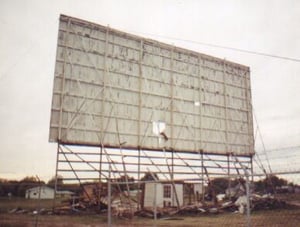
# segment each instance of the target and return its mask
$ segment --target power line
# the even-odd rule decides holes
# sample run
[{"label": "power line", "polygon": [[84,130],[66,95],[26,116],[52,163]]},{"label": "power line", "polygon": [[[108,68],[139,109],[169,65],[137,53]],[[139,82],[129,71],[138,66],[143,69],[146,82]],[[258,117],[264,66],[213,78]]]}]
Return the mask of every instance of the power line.
[{"label": "power line", "polygon": [[[300,174],[300,170],[296,170],[292,171],[281,171],[271,173],[274,175],[283,175],[298,174],[296,175]],[[265,173],[254,173],[253,176],[265,176]]]},{"label": "power line", "polygon": [[190,43],[198,44],[199,45],[208,46],[216,48],[229,50],[234,51],[251,54],[274,58],[291,61],[298,62],[300,62],[300,59],[296,58],[288,57],[272,54],[261,52],[243,49],[231,47],[220,45],[209,43],[197,41],[193,40],[183,39],[172,37],[160,35],[153,34],[140,32],[133,31],[129,31],[129,32],[138,33],[144,35],[151,35],[149,36],[164,38],[172,40],[182,41]]},{"label": "power line", "polygon": [[[8,66],[6,70],[1,74],[0,75],[0,81],[6,77],[20,62],[22,62],[21,60],[28,56],[34,48],[38,47],[44,39],[49,37],[48,33],[43,33],[43,34],[37,37],[36,39],[31,39],[33,40],[32,44],[28,46],[25,50],[16,57],[12,64]],[[57,19],[54,20],[56,21],[50,22],[48,24],[49,26],[47,27],[51,27],[53,23],[57,21]],[[1,23],[9,25],[8,23],[4,21],[0,18]]]},{"label": "power line", "polygon": [[[292,61],[296,62],[300,62],[300,59],[282,56],[266,53],[254,51],[243,49],[225,46],[214,44],[203,42],[193,40],[183,39],[172,37],[154,34],[140,32],[134,31],[128,31],[128,32],[141,34],[146,35],[151,35],[149,36],[164,38],[172,40],[182,41],[190,43],[194,43],[200,45],[208,46],[216,48],[225,49],[233,51],[241,52],[251,54],[258,55],[275,58],[279,59]],[[35,45],[35,44],[31,46],[22,54],[20,56],[5,72],[0,75],[0,79],[2,79],[21,61],[18,61],[28,54]]]},{"label": "power line", "polygon": [[268,156],[266,152],[266,150],[262,135],[260,129],[257,118],[253,107],[252,110],[253,108],[253,113],[254,119],[256,123],[258,134],[260,138],[263,148],[263,149],[266,159],[270,173],[272,173],[272,172]]},{"label": "power line", "polygon": [[0,80],[5,78],[11,71],[13,69],[20,63],[22,59],[23,59],[30,53],[33,48],[37,46],[37,44],[35,43],[31,45],[21,54],[20,54],[18,58],[16,58],[14,62],[8,67],[4,73],[0,74]]},{"label": "power line", "polygon": [[296,146],[283,147],[272,149],[265,150],[268,152],[273,152],[278,151],[289,150],[300,149],[300,145]]}]

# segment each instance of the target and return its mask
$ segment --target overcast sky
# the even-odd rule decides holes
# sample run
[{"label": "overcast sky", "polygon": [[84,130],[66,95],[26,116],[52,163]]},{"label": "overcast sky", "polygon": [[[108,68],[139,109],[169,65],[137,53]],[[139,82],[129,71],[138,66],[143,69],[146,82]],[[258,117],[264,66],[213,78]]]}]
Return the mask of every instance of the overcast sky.
[{"label": "overcast sky", "polygon": [[[294,0],[279,1],[249,0],[238,1],[196,0],[124,0],[96,1],[56,0],[47,1],[37,0],[0,0],[0,120],[0,178],[12,178],[19,179],[29,175],[38,175],[46,181],[55,174],[56,144],[48,143],[50,115],[59,15],[64,14],[83,19],[135,34],[151,38],[249,66],[251,70],[251,79],[253,107],[266,149],[270,149],[300,145],[300,103],[299,99],[300,79],[300,60],[294,61],[262,56],[204,45],[199,43],[206,43],[298,59],[300,59],[300,1]],[[257,140],[256,151],[262,150],[261,142]],[[299,151],[295,157],[299,159]]]}]

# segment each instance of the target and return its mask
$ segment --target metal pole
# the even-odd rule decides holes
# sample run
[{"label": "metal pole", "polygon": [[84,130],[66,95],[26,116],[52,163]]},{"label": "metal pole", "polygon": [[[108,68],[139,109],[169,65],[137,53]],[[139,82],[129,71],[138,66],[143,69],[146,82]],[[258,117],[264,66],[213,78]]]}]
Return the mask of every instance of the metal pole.
[{"label": "metal pole", "polygon": [[231,198],[231,183],[230,168],[230,154],[228,154],[227,157],[227,165],[228,177],[228,181],[229,195],[230,200]]},{"label": "metal pole", "polygon": [[111,213],[111,167],[109,164],[109,172],[108,183],[107,181],[108,185],[108,227],[111,227],[112,226]]},{"label": "metal pole", "polygon": [[[170,173],[171,177],[171,180],[173,189],[173,193],[171,193],[172,201],[172,207],[174,203],[174,196],[174,194],[176,198],[175,199],[177,199],[177,193],[176,188],[174,182],[174,157],[173,148],[171,151],[171,175]],[[179,203],[177,203],[177,209],[179,209]]]},{"label": "metal pole", "polygon": [[140,202],[141,204],[140,191],[140,146],[138,149],[138,195],[137,193],[138,197],[137,199],[138,203],[137,206],[137,210],[140,210],[141,205]]},{"label": "metal pole", "polygon": [[103,154],[102,156],[103,152],[103,145],[101,142],[100,152],[99,156],[100,155],[99,159],[100,157],[99,164],[99,183],[101,183],[101,179],[102,167],[102,160],[103,156],[102,158]]},{"label": "metal pole", "polygon": [[246,186],[247,202],[247,227],[251,227],[251,223],[250,210],[250,190],[249,183],[250,185],[249,178],[249,174],[247,170],[245,168],[246,182]]},{"label": "metal pole", "polygon": [[99,156],[100,155],[99,159],[100,157],[99,164],[99,175],[98,190],[98,207],[100,207],[99,204],[100,206],[100,202],[102,187],[101,175],[102,173],[102,157],[103,147],[103,143],[101,143],[100,152]]},{"label": "metal pole", "polygon": [[172,148],[171,152],[171,156],[172,160],[171,158],[172,162],[170,163],[172,163],[171,170],[171,180],[174,181],[174,151]]},{"label": "metal pole", "polygon": [[201,168],[202,182],[202,201],[204,201],[205,192],[203,191],[205,190],[204,183],[204,161],[203,156],[203,152],[201,149],[200,153],[201,151]]},{"label": "metal pole", "polygon": [[58,168],[60,148],[60,144],[58,141],[57,146],[57,152],[56,163],[55,178],[54,192],[54,196],[53,200],[52,209],[54,211],[56,203],[56,198],[57,184]]},{"label": "metal pole", "polygon": [[38,176],[36,175],[37,180],[38,178],[39,187],[38,202],[37,212],[35,220],[35,227],[39,226],[38,225],[38,220],[40,213],[41,196],[41,182]]},{"label": "metal pole", "polygon": [[157,197],[157,184],[155,181],[154,186],[154,226],[158,225],[157,224],[157,200],[156,202],[157,198],[156,195]]},{"label": "metal pole", "polygon": [[253,184],[254,180],[253,167],[253,156],[250,157],[251,167],[251,181]]},{"label": "metal pole", "polygon": [[225,148],[226,152],[229,152],[229,148],[228,133],[228,105],[226,97],[227,96],[227,92],[226,77],[226,63],[224,58],[223,65],[223,79],[222,84],[223,82],[224,97],[224,101],[223,99],[225,110],[225,116],[224,114],[225,122]]}]

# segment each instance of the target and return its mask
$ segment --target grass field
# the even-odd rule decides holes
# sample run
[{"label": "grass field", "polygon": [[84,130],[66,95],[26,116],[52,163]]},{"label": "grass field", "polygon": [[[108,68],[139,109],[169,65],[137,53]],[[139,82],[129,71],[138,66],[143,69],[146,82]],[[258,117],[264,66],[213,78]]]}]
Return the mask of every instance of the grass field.
[{"label": "grass field", "polygon": [[32,210],[40,208],[52,208],[53,204],[53,200],[52,199],[46,200],[33,200],[22,198],[16,197],[14,197],[10,199],[6,198],[0,198],[0,213],[7,212],[10,210],[18,207],[24,209]]},{"label": "grass field", "polygon": [[[15,199],[10,200],[6,199],[0,199],[0,227],[6,227],[11,226],[18,227],[29,226],[70,227],[72,226],[77,227],[88,226],[92,227],[101,226],[107,226],[107,218],[106,214],[95,214],[85,215],[81,214],[67,215],[36,215],[31,212],[38,207],[51,209],[52,205],[52,200],[43,200],[39,203],[37,200]],[[151,219],[135,217],[131,220],[117,218],[113,218],[112,222],[112,226],[175,226],[173,227],[185,226],[189,227],[196,226],[209,226],[213,227],[224,226],[246,226],[246,219],[245,215],[233,213],[225,213],[221,214],[203,214],[195,216],[178,216],[167,219],[159,219],[155,222]],[[293,227],[300,226],[300,209],[293,209],[289,210],[273,210],[254,212],[251,215],[251,225],[256,227],[275,226]],[[28,212],[24,214],[9,213],[9,211],[17,207],[28,210]]]}]

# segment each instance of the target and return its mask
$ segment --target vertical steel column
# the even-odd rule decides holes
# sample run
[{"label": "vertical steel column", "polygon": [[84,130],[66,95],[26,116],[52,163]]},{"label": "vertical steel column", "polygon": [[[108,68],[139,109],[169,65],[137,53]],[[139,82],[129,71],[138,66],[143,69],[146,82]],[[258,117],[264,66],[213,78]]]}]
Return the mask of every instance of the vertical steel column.
[{"label": "vertical steel column", "polygon": [[174,181],[174,151],[172,148],[171,153],[171,166],[172,164],[171,169],[171,180]]},{"label": "vertical steel column", "polygon": [[202,183],[202,199],[204,202],[204,196],[205,194],[204,189],[205,191],[204,182],[204,161],[203,154],[203,150],[200,150],[201,158],[201,169]]},{"label": "vertical steel column", "polygon": [[138,147],[138,178],[137,176],[138,180],[138,199],[137,197],[138,202],[137,206],[137,210],[140,210],[141,206],[140,207],[141,203],[141,199],[140,196],[141,198],[140,189],[141,184],[140,186],[140,179],[141,181],[140,176],[140,156],[141,150],[140,152],[140,147]]},{"label": "vertical steel column", "polygon": [[103,153],[103,146],[101,146],[100,148],[100,152],[99,156],[100,154],[99,161],[99,182],[101,182],[102,167],[102,163]]},{"label": "vertical steel column", "polygon": [[171,62],[170,69],[171,67],[170,83],[170,94],[171,98],[170,114],[170,119],[171,129],[170,133],[171,133],[170,143],[171,149],[174,149],[174,124],[173,120],[174,121],[173,117],[174,113],[173,114],[174,110],[174,85],[173,72],[174,56],[174,47],[172,47],[171,52]]},{"label": "vertical steel column", "polygon": [[102,148],[103,146],[104,140],[103,142],[104,136],[104,119],[105,111],[104,107],[106,88],[106,79],[108,70],[107,69],[107,63],[108,53],[109,35],[109,27],[108,25],[106,30],[105,45],[104,62],[104,70],[103,81],[103,85],[101,105],[101,141],[100,141]]},{"label": "vertical steel column", "polygon": [[100,149],[100,153],[99,156],[100,154],[99,161],[99,182],[98,186],[99,184],[98,193],[98,201],[100,201],[101,194],[102,184],[101,173],[102,175],[102,156],[103,148],[101,145]]},{"label": "vertical steel column", "polygon": [[36,174],[36,178],[38,179],[39,186],[37,187],[39,187],[38,202],[37,213],[35,217],[35,227],[39,227],[38,226],[39,217],[41,209],[40,206],[41,208],[41,182],[38,176]]},{"label": "vertical steel column", "polygon": [[[230,191],[231,189],[231,180],[230,165],[230,154],[227,154],[227,165],[228,179],[228,187]],[[230,198],[231,200],[231,192],[229,196]]]},{"label": "vertical steel column", "polygon": [[53,211],[54,211],[56,203],[57,182],[58,170],[59,157],[60,149],[60,144],[58,141],[57,146],[57,152],[56,163],[55,178],[54,194],[53,202],[52,206],[54,207],[52,207]]},{"label": "vertical steel column", "polygon": [[144,44],[142,39],[140,43],[139,58],[139,80],[138,89],[139,93],[138,106],[138,133],[137,131],[138,137],[138,143],[137,143],[140,148],[141,144],[141,118],[142,100],[142,70],[143,52],[143,46]]},{"label": "vertical steel column", "polygon": [[253,167],[253,155],[251,155],[250,160],[250,164],[251,168],[250,166],[251,170],[251,183],[255,182],[254,181]]},{"label": "vertical steel column", "polygon": [[137,142],[138,146],[138,201],[137,210],[140,210],[141,206],[140,206],[141,201],[140,184],[140,164],[141,146],[141,119],[142,101],[142,76],[143,78],[142,71],[143,54],[143,47],[144,43],[142,39],[140,43],[139,60],[139,90],[139,100],[138,119],[138,144]]},{"label": "vertical steel column", "polygon": [[108,185],[108,214],[107,212],[108,218],[108,225],[109,227],[112,226],[111,211],[111,201],[112,203],[111,194],[111,189],[112,191],[111,184],[111,165],[109,165],[109,175],[107,183]]},{"label": "vertical steel column", "polygon": [[226,95],[227,97],[226,76],[226,63],[224,59],[223,64],[223,81],[224,97],[224,105],[225,111],[224,115],[225,113],[224,119],[225,117],[225,149],[226,151],[224,152],[228,153],[229,152],[228,145],[228,120],[227,111],[228,113],[227,106],[227,102]]},{"label": "vertical steel column", "polygon": [[154,198],[153,202],[154,210],[154,226],[157,226],[157,184],[155,180],[154,187]]},{"label": "vertical steel column", "polygon": [[203,106],[202,99],[202,83],[201,79],[202,69],[202,60],[201,55],[198,55],[198,84],[199,92],[198,96],[199,100],[199,138],[199,149],[201,161],[201,167],[202,189],[202,200],[204,200],[204,189],[205,191],[204,182],[204,164],[203,153],[202,134],[202,110]]},{"label": "vertical steel column", "polygon": [[246,195],[247,199],[246,210],[247,208],[246,214],[247,220],[246,218],[247,222],[247,227],[251,227],[251,219],[250,202],[250,196],[251,196],[250,192],[250,188],[249,173],[247,169],[245,167],[244,169],[246,177]]},{"label": "vertical steel column", "polygon": [[[174,177],[174,152],[172,148],[171,153],[171,171],[170,175],[172,184],[173,191],[175,191],[171,194],[172,198],[172,205],[174,202],[174,194],[176,197],[175,196],[176,201],[178,201],[176,187],[175,188]],[[178,210],[179,208],[179,203],[177,202]]]},{"label": "vertical steel column", "polygon": [[201,58],[199,55],[198,60],[198,79],[199,95],[199,103],[200,101],[199,110],[199,140],[200,146],[199,144],[200,149],[204,149],[201,147],[203,146],[202,143],[202,110],[203,106],[202,99],[202,84],[201,79],[202,67]]}]

